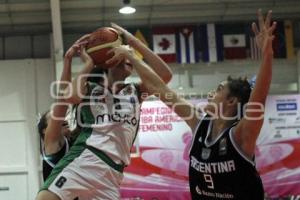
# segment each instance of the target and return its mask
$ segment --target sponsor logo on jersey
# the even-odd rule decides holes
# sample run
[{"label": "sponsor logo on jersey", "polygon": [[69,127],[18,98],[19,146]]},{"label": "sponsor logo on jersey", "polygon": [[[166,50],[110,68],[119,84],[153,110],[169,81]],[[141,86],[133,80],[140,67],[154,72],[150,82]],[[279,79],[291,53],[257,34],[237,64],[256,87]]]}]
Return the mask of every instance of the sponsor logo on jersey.
[{"label": "sponsor logo on jersey", "polygon": [[97,115],[96,120],[96,124],[101,124],[105,122],[117,122],[126,123],[130,125],[136,126],[138,122],[138,121],[136,117],[131,117],[130,115],[126,114],[123,115],[119,113],[110,114],[106,113],[107,114],[101,114]]},{"label": "sponsor logo on jersey", "polygon": [[226,155],[227,151],[227,140],[228,139],[224,138],[219,142],[219,155]]},{"label": "sponsor logo on jersey", "polygon": [[202,142],[202,137],[200,136],[198,140],[201,144]]},{"label": "sponsor logo on jersey", "polygon": [[204,148],[203,146],[201,155],[202,159],[207,160],[209,158],[211,151],[212,150],[208,148]]},{"label": "sponsor logo on jersey", "polygon": [[138,122],[136,110],[136,106],[140,105],[135,105],[136,101],[136,96],[129,96],[134,94],[132,86],[128,86],[121,91],[122,95],[114,95],[108,92],[104,96],[104,88],[99,86],[92,91],[92,96],[99,98],[93,98],[91,106],[91,110],[95,117],[95,124],[97,127],[97,124],[102,125],[105,123],[117,122],[118,123],[123,123],[135,126],[139,123]]}]

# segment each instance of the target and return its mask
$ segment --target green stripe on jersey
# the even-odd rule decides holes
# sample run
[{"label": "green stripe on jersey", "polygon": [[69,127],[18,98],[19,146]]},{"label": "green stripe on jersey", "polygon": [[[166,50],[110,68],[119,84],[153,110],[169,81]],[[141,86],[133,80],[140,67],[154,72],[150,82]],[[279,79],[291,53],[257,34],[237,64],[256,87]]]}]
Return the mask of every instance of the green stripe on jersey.
[{"label": "green stripe on jersey", "polygon": [[61,159],[52,171],[51,173],[40,190],[40,191],[45,190],[47,190],[51,184],[52,184],[55,179],[63,170],[65,168],[76,158],[80,156],[82,152],[86,149],[85,142],[92,132],[92,129],[85,129],[85,131],[82,130],[75,143],[71,148],[69,152]]}]

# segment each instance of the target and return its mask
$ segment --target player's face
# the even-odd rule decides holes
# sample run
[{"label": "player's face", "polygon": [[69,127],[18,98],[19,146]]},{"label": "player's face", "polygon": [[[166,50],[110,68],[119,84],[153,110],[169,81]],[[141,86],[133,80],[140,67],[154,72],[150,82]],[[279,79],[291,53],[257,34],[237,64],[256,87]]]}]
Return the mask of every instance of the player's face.
[{"label": "player's face", "polygon": [[129,75],[127,76],[131,75],[132,71],[133,71],[133,67],[129,60],[126,59],[124,64],[124,68],[125,70]]},{"label": "player's face", "polygon": [[126,59],[126,60],[122,62],[118,65],[116,67],[112,68],[111,69],[112,74],[119,76],[124,79],[131,75],[131,74],[133,70],[132,64]]},{"label": "player's face", "polygon": [[[67,121],[64,121],[62,125],[61,132],[62,134],[68,138],[70,137],[71,131],[69,125]],[[50,121],[51,115],[49,112],[47,115],[47,124],[48,126]],[[46,131],[47,126],[45,129]],[[44,133],[45,135],[45,130]]]},{"label": "player's face", "polygon": [[[220,83],[216,89],[209,92],[207,97],[208,101],[208,103],[205,107],[204,110],[211,113],[218,114],[219,110],[224,110],[227,102],[226,101],[229,94],[229,89],[227,81],[224,81]],[[221,108],[222,106],[222,109]]]}]

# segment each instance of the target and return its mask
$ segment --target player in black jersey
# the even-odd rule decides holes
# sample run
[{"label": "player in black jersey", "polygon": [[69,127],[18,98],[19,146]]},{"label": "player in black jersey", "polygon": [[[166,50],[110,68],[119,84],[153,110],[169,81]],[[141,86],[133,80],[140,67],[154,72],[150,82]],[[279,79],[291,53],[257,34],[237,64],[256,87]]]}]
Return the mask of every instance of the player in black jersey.
[{"label": "player in black jersey", "polygon": [[[44,182],[50,174],[52,170],[54,167],[64,155],[68,152],[71,145],[70,136],[70,131],[68,127],[68,123],[64,122],[59,133],[60,134],[62,135],[62,139],[61,144],[50,153],[48,149],[48,151],[46,151],[48,145],[49,147],[49,141],[48,139],[46,144],[44,141],[45,141],[45,137],[49,137],[49,136],[45,134],[47,127],[51,117],[49,111],[46,111],[41,117],[38,123],[38,130],[40,135],[41,143],[40,141],[41,147],[41,152],[43,160],[42,167],[43,176]],[[47,134],[52,134],[49,132],[47,132]]]},{"label": "player in black jersey", "polygon": [[[124,48],[115,50],[117,56],[129,58],[143,82],[145,87],[152,93],[159,95],[160,99],[164,102],[186,121],[193,131],[194,136],[190,153],[190,163],[189,174],[190,188],[192,199],[197,200],[229,199],[242,200],[263,200],[264,196],[263,188],[261,180],[255,168],[254,159],[256,141],[263,123],[264,106],[269,89],[272,77],[272,62],[273,58],[272,41],[274,39],[273,32],[276,26],[276,22],[271,23],[271,15],[272,11],[269,11],[265,19],[259,9],[258,14],[259,30],[254,22],[252,28],[256,37],[256,42],[258,46],[262,51],[263,56],[261,65],[258,72],[255,87],[251,90],[250,85],[244,78],[232,79],[230,76],[227,81],[220,83],[216,90],[209,94],[208,104],[204,109],[206,114],[181,98],[173,91],[146,65],[141,61],[136,61],[133,54]],[[239,111],[246,105],[243,113]]]}]

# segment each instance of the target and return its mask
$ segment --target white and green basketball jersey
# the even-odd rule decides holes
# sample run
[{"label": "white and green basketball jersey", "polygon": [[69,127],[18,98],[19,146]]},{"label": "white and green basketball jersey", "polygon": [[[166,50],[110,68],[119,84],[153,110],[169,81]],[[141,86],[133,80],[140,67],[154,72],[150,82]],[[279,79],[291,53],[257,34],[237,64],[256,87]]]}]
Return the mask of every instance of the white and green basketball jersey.
[{"label": "white and green basketball jersey", "polygon": [[85,144],[93,147],[104,152],[106,154],[118,164],[121,160],[127,166],[130,162],[130,150],[137,134],[140,114],[140,106],[138,90],[135,84],[128,84],[116,94],[112,94],[110,90],[101,85],[94,85],[90,84],[88,94],[89,98],[85,100],[79,105],[80,117],[80,124],[83,128],[83,132],[86,133]]}]

